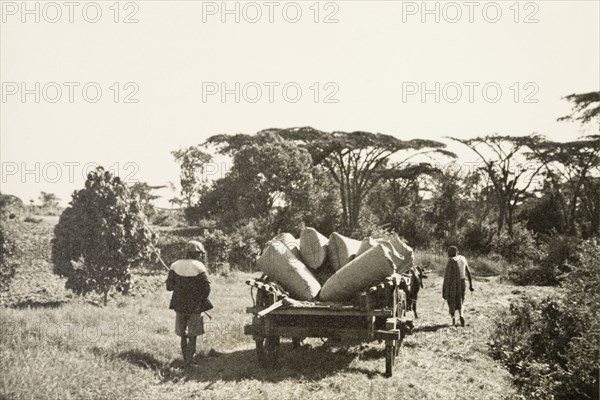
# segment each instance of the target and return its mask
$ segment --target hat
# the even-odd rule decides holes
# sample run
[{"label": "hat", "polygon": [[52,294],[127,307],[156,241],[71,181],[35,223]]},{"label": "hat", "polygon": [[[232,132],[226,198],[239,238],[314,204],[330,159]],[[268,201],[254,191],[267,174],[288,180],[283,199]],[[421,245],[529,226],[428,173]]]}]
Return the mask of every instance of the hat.
[{"label": "hat", "polygon": [[203,245],[203,244],[198,241],[192,240],[187,243],[186,247],[186,251],[189,252],[194,252],[205,253],[205,249]]}]

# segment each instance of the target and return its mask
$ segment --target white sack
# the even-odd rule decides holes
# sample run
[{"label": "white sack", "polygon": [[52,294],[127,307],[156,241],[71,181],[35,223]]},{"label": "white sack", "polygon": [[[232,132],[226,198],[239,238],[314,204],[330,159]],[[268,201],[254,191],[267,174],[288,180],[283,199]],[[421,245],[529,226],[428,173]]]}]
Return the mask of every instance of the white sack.
[{"label": "white sack", "polygon": [[265,273],[269,278],[282,285],[290,294],[295,299],[305,301],[312,301],[317,295],[322,287],[310,271],[285,245],[278,241],[273,240],[268,243],[263,252],[256,262],[258,269]]},{"label": "white sack", "polygon": [[344,236],[334,232],[329,238],[328,253],[331,265],[336,272],[338,270],[345,265],[355,257],[362,242]]},{"label": "white sack", "polygon": [[327,255],[327,251],[328,239],[313,228],[307,227],[302,230],[300,237],[300,252],[303,260],[307,266],[313,269],[317,269],[323,265]]},{"label": "white sack", "polygon": [[346,300],[359,293],[372,283],[379,282],[390,276],[394,273],[394,264],[391,258],[389,249],[382,245],[377,245],[359,256],[340,269],[323,284],[319,297],[323,301],[341,301]]}]

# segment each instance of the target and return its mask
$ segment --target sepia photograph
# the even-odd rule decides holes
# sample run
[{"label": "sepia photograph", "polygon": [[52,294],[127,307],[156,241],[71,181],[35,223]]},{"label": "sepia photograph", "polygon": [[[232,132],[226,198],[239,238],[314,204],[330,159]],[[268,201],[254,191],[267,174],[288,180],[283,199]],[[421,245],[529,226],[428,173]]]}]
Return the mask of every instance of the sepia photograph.
[{"label": "sepia photograph", "polygon": [[600,400],[600,0],[499,0],[495,1],[311,0],[282,1],[218,0],[0,0],[0,400],[179,400],[186,399],[357,400],[368,399],[447,400]]}]

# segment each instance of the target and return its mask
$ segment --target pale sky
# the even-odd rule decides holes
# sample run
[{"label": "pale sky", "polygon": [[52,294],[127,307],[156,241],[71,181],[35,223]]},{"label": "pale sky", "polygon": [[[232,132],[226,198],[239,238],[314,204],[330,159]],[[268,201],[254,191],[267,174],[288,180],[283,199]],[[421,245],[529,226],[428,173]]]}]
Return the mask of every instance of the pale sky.
[{"label": "pale sky", "polygon": [[[402,139],[423,138],[443,140],[444,136],[468,137],[496,133],[515,135],[542,133],[554,140],[572,140],[585,131],[578,123],[556,122],[557,118],[570,112],[570,104],[561,98],[565,95],[600,90],[600,1],[572,1],[426,2],[427,15],[422,1],[252,2],[148,1],[120,2],[116,8],[113,1],[75,2],[73,8],[60,3],[27,1],[28,14],[20,2],[1,1],[2,21],[0,32],[0,79],[2,86],[0,121],[1,192],[19,196],[26,202],[37,199],[40,191],[56,193],[66,206],[72,192],[83,187],[85,168],[98,163],[116,172],[127,181],[140,180],[156,185],[178,181],[178,170],[170,151],[203,142],[209,136],[221,133],[252,133],[271,127],[311,126],[323,130],[364,130],[394,135]],[[455,145],[451,146],[467,159],[474,157]],[[163,207],[172,194],[164,190]],[[598,125],[589,125],[586,132],[598,131]],[[124,103],[127,95],[138,103]],[[229,90],[222,100],[221,89]],[[429,90],[423,100],[422,89]]]}]

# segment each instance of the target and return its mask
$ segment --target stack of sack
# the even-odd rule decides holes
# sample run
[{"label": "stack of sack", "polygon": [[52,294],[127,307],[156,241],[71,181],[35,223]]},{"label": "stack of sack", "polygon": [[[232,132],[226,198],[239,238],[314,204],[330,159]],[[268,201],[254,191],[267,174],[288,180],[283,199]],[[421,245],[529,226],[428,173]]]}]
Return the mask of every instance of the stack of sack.
[{"label": "stack of sack", "polygon": [[258,269],[268,275],[270,279],[280,284],[297,300],[308,301],[316,300],[325,301],[342,301],[350,299],[373,283],[379,282],[395,273],[406,273],[412,266],[414,259],[413,250],[395,235],[378,239],[369,237],[360,242],[334,232],[327,238],[312,228],[307,227],[302,230],[299,240],[288,233],[280,234],[268,242],[257,262]]}]

